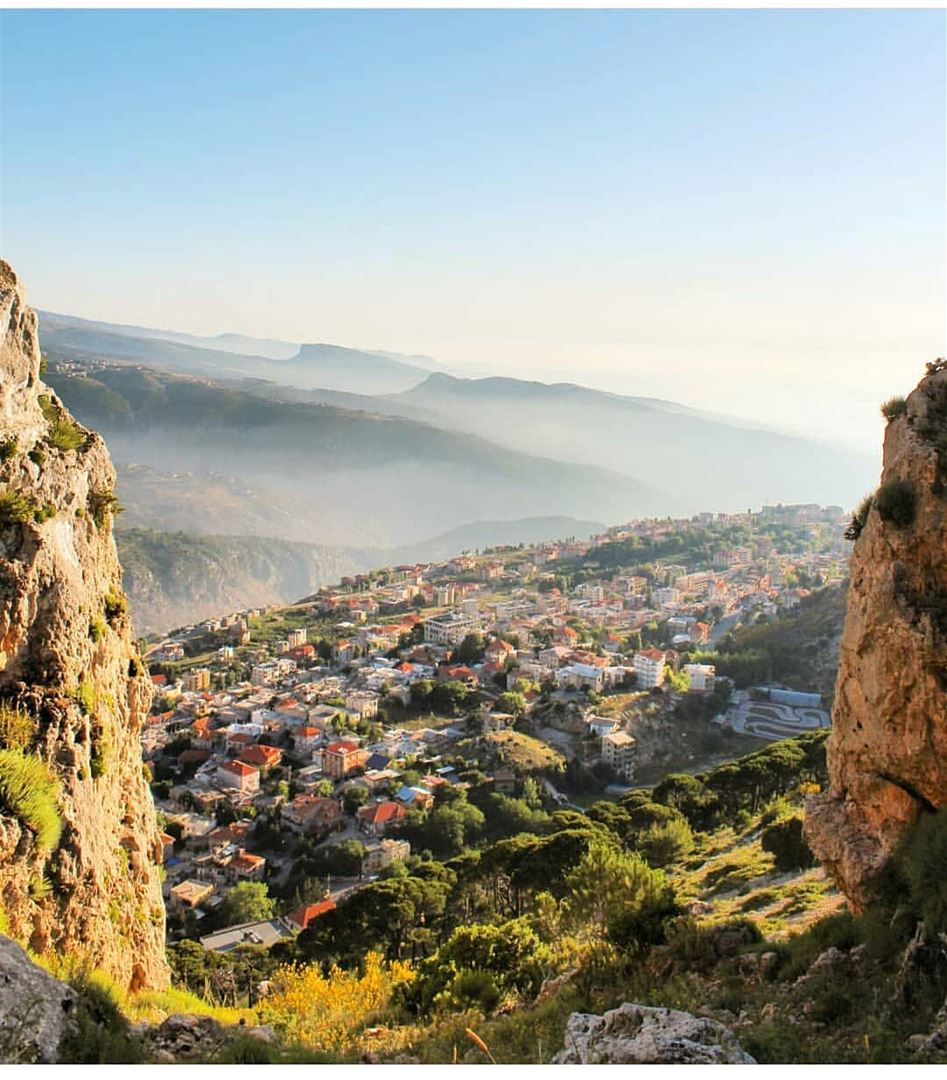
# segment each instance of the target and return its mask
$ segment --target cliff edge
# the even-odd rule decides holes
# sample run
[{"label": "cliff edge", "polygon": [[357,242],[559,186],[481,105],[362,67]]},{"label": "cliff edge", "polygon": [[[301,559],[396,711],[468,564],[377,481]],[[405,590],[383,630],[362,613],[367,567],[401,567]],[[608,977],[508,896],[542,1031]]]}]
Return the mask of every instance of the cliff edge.
[{"label": "cliff edge", "polygon": [[130,988],[163,987],[169,979],[164,954],[164,912],[159,873],[161,849],[153,804],[141,758],[139,732],[150,707],[151,684],[134,645],[112,531],[114,471],[102,438],[77,424],[42,379],[36,318],[11,267],[0,260],[0,710],[0,903],[6,931],[38,953],[63,953],[101,968]]},{"label": "cliff edge", "polygon": [[809,843],[858,912],[870,901],[872,882],[918,815],[947,805],[947,365],[941,360],[928,365],[928,373],[907,399],[892,400],[883,408],[888,419],[880,487],[854,516],[850,533],[855,540],[850,567],[851,583],[837,679],[832,733],[828,742],[829,790],[808,800],[805,830]]}]

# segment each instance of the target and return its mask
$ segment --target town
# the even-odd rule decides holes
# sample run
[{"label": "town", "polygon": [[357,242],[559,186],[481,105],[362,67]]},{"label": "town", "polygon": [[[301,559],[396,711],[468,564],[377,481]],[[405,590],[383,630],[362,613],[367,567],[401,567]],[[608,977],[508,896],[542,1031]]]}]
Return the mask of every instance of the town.
[{"label": "town", "polygon": [[490,817],[552,806],[582,811],[584,804],[656,782],[670,772],[693,772],[773,741],[830,724],[820,693],[718,674],[718,649],[739,626],[777,621],[817,591],[842,580],[849,550],[841,507],[770,506],[756,513],[630,522],[599,536],[468,553],[434,565],[402,565],[347,579],[289,607],[231,613],[142,646],[156,694],[142,745],[162,828],[169,938],[198,940],[205,951],[225,953],[245,944],[267,947],[300,932],[359,888],[422,854],[456,855],[490,826]]}]

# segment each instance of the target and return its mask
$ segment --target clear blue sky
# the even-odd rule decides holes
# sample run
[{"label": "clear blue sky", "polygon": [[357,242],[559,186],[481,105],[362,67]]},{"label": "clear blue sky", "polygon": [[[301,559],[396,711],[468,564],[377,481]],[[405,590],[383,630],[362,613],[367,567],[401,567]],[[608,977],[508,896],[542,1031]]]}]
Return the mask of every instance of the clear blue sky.
[{"label": "clear blue sky", "polygon": [[913,386],[925,360],[944,349],[945,13],[933,11],[291,12],[2,12],[0,240],[37,306],[91,317],[210,333],[225,331],[430,353],[452,367],[576,380],[722,410],[874,443],[877,398]]}]

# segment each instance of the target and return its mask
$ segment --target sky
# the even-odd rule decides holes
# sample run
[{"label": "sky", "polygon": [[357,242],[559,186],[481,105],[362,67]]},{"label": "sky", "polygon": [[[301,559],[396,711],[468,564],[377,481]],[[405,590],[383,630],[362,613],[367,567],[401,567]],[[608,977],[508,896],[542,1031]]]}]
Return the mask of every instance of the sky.
[{"label": "sky", "polygon": [[191,11],[4,11],[0,16],[0,245],[39,308],[100,319],[208,334],[227,332],[428,354],[455,372],[579,382],[620,392],[658,396],[879,451],[879,401],[910,389],[945,344],[945,13],[941,11]]}]

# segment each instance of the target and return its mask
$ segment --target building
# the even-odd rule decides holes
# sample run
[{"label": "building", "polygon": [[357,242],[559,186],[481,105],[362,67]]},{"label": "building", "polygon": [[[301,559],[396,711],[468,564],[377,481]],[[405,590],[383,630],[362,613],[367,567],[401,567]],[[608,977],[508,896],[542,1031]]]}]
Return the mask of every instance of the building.
[{"label": "building", "polygon": [[287,644],[289,649],[293,649],[307,644],[307,628],[303,628],[295,629],[290,631],[287,637]]},{"label": "building", "polygon": [[361,750],[357,743],[344,741],[339,741],[327,745],[323,752],[323,771],[326,777],[332,779],[341,779],[350,774],[363,765],[369,756],[367,752]]},{"label": "building", "polygon": [[292,925],[300,930],[304,930],[317,918],[335,909],[336,905],[331,899],[326,898],[317,902],[303,905],[288,915],[287,919]]},{"label": "building", "polygon": [[260,773],[258,769],[237,760],[232,760],[217,767],[215,777],[217,782],[220,786],[230,789],[235,789],[242,793],[257,793],[260,788]]},{"label": "building", "polygon": [[369,836],[377,836],[382,834],[390,827],[404,820],[406,812],[403,806],[391,800],[384,801],[364,806],[358,809],[357,814],[358,829]]},{"label": "building", "polygon": [[715,666],[695,663],[684,665],[684,672],[688,678],[688,688],[690,692],[713,692],[715,685]]},{"label": "building", "polygon": [[664,682],[665,672],[666,656],[663,651],[651,648],[635,654],[633,661],[633,667],[639,688],[653,688],[661,686]]},{"label": "building", "polygon": [[241,946],[249,945],[269,947],[277,942],[291,937],[296,929],[286,919],[274,918],[275,919],[237,925],[222,929],[212,934],[203,936],[199,940],[205,951],[228,952]]},{"label": "building", "polygon": [[386,838],[377,843],[366,845],[365,853],[363,857],[361,871],[363,876],[372,876],[379,873],[395,862],[405,860],[410,853],[410,843],[406,840],[399,840]]},{"label": "building", "polygon": [[183,676],[182,683],[184,691],[197,692],[204,691],[210,689],[210,670],[207,668],[197,668],[189,671]]},{"label": "building", "polygon": [[263,744],[255,744],[247,747],[239,756],[238,761],[256,768],[264,772],[279,765],[282,757],[282,752],[279,748]]},{"label": "building", "polygon": [[636,742],[634,738],[625,732],[615,732],[602,736],[602,760],[609,765],[628,780],[632,779],[634,775],[634,762],[636,751]]},{"label": "building", "polygon": [[170,906],[173,910],[193,910],[213,895],[215,887],[213,883],[188,879],[172,887],[169,894]]},{"label": "building", "polygon": [[476,619],[469,615],[454,610],[432,617],[424,622],[424,638],[426,642],[447,646],[455,646],[460,644],[468,634],[473,632],[478,628]]},{"label": "building", "polygon": [[282,807],[280,813],[282,823],[290,830],[300,834],[316,834],[325,836],[342,822],[342,811],[338,801],[332,798],[309,795],[299,795]]}]

